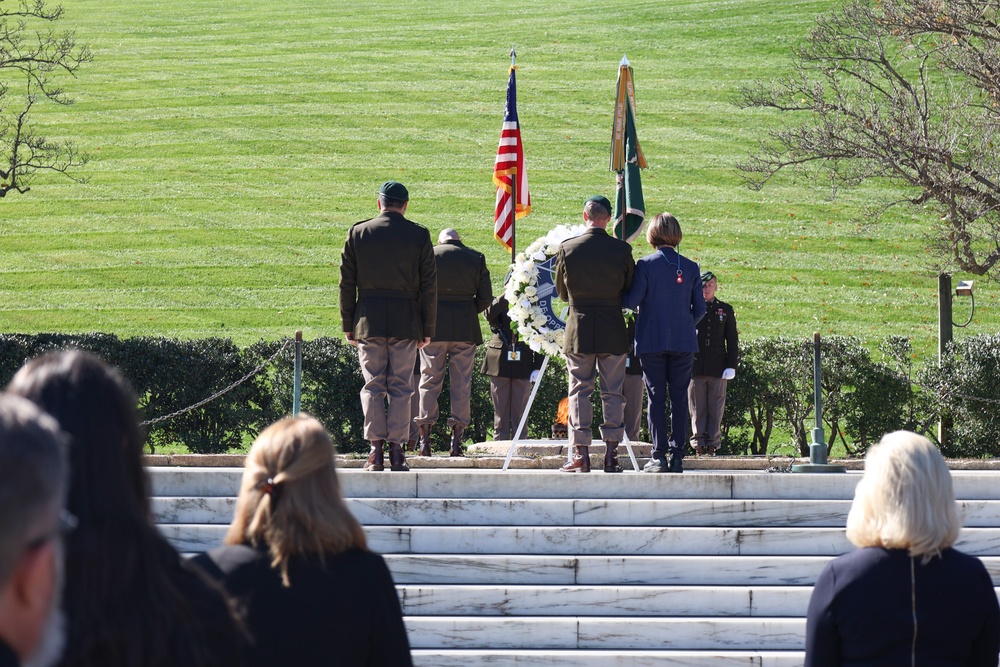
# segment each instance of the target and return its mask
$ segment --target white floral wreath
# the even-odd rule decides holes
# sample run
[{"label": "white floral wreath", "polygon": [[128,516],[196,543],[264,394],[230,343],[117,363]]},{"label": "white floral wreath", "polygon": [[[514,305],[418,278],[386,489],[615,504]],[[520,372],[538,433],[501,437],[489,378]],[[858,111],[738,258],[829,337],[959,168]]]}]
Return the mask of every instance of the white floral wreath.
[{"label": "white floral wreath", "polygon": [[538,276],[538,264],[545,262],[557,254],[560,244],[565,240],[583,233],[586,228],[583,224],[570,227],[560,225],[528,246],[526,250],[517,254],[511,266],[511,275],[506,285],[505,296],[509,304],[509,314],[521,340],[527,343],[532,350],[551,356],[561,355],[564,337],[564,329],[552,329],[547,326],[548,320],[540,306],[537,292]]}]

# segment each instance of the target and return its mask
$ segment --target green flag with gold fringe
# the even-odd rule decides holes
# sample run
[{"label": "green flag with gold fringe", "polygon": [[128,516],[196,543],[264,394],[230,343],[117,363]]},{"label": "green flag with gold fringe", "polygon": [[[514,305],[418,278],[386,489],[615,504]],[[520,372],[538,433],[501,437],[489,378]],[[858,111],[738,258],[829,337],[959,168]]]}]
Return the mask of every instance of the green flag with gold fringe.
[{"label": "green flag with gold fringe", "polygon": [[616,96],[610,166],[610,170],[616,172],[616,193],[612,226],[612,234],[617,238],[630,242],[641,234],[645,220],[645,208],[641,184],[640,169],[647,165],[637,138],[635,122],[635,100],[632,68],[624,56],[619,67]]}]

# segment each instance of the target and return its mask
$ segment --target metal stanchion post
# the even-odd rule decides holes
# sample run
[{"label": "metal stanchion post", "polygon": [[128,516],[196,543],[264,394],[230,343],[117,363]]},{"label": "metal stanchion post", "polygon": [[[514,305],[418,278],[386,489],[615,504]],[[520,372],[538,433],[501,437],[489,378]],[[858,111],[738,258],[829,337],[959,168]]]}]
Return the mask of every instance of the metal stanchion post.
[{"label": "metal stanchion post", "polygon": [[295,334],[294,368],[293,389],[293,405],[292,412],[293,416],[297,416],[301,408],[301,390],[302,368],[302,331],[298,330]]},{"label": "metal stanchion post", "polygon": [[810,464],[792,466],[792,472],[807,473],[841,473],[846,472],[846,466],[827,463],[827,450],[822,423],[821,363],[820,333],[816,332],[813,339],[814,355],[814,388],[815,422],[812,434],[814,439],[810,445]]}]

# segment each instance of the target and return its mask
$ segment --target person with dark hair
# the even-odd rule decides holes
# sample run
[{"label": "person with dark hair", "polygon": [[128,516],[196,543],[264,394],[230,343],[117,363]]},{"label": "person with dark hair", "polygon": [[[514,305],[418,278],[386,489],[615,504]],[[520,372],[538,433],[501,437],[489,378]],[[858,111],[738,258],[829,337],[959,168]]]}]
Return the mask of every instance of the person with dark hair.
[{"label": "person with dark hair", "polygon": [[565,472],[590,473],[589,449],[592,439],[593,407],[591,401],[599,371],[601,379],[601,396],[604,420],[600,427],[601,436],[605,443],[604,471],[610,473],[622,472],[616,452],[625,432],[623,387],[625,375],[626,355],[629,345],[621,303],[622,296],[632,283],[635,265],[630,245],[607,234],[606,227],[611,217],[611,204],[604,196],[593,196],[585,202],[583,216],[587,228],[582,234],[562,242],[557,253],[555,283],[559,298],[570,303],[563,347],[568,375],[570,460],[561,468]]},{"label": "person with dark hair", "polygon": [[[677,249],[683,237],[678,221],[668,212],[654,217],[647,230],[647,241],[656,251],[637,262],[634,280],[623,301],[625,308],[639,308],[636,322],[635,351],[639,355],[648,396],[647,420],[653,444],[651,456],[643,471],[653,473],[682,473],[689,421],[687,393],[694,356],[698,349],[696,327],[706,311],[699,268],[696,263],[680,255]],[[666,419],[668,398],[670,407],[671,427],[668,435]]]},{"label": "person with dark hair", "polygon": [[377,204],[380,215],[355,224],[350,228],[341,256],[340,279],[340,311],[342,328],[348,342],[357,347],[360,366],[365,383],[360,392],[364,421],[364,438],[370,442],[370,454],[364,468],[370,471],[384,471],[384,450],[388,442],[391,471],[408,471],[404,448],[409,439],[413,370],[418,350],[428,344],[435,334],[437,302],[437,271],[433,248],[428,229],[405,218],[409,199],[408,190],[400,183],[388,180],[380,187]]},{"label": "person with dark hair", "polygon": [[367,550],[365,534],[343,500],[336,471],[334,446],[321,424],[313,418],[301,416],[282,420],[266,428],[256,439],[247,458],[235,514],[223,546],[195,557],[195,563],[223,583],[228,592],[239,601],[254,642],[246,654],[249,667],[289,665],[296,667],[409,667],[412,663],[399,601],[390,572],[381,556]]},{"label": "person with dark hair", "polygon": [[152,524],[148,478],[142,464],[143,442],[138,423],[135,393],[119,372],[90,353],[69,350],[35,358],[18,371],[7,388],[10,393],[27,398],[53,416],[70,439],[70,478],[67,509],[79,519],[79,527],[66,539],[66,576],[63,608],[67,618],[67,646],[61,667],[210,667],[241,664],[241,634],[222,593],[182,558]]},{"label": "person with dark hair", "polygon": [[56,422],[26,399],[0,393],[0,667],[17,667],[21,664],[37,667],[51,667],[61,656],[65,640],[65,618],[60,609],[61,583],[63,567],[62,533],[74,526],[72,517],[63,509],[68,477],[68,465],[63,441]]},{"label": "person with dark hair", "polygon": [[450,457],[464,456],[461,444],[464,432],[471,421],[471,400],[472,376],[477,346],[483,343],[478,314],[486,309],[492,301],[490,276],[484,254],[464,245],[457,230],[446,228],[440,234],[434,252],[437,269],[437,320],[434,339],[420,350],[421,366],[419,413],[416,420],[419,427],[420,456],[432,456],[431,431],[439,416],[438,398],[441,392],[447,367],[450,389]]}]

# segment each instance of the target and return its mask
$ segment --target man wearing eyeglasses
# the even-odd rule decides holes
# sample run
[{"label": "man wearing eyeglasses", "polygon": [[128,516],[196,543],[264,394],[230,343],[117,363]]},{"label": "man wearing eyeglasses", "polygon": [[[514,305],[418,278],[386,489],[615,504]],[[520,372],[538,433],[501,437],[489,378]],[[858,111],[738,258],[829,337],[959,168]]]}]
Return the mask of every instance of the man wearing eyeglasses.
[{"label": "man wearing eyeglasses", "polygon": [[65,629],[59,606],[62,565],[61,534],[74,522],[63,509],[67,487],[68,465],[58,426],[55,421],[28,401],[0,393],[0,667],[49,667],[61,658]]}]

